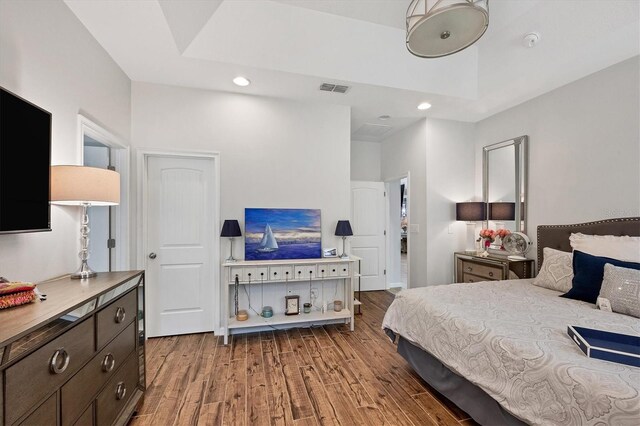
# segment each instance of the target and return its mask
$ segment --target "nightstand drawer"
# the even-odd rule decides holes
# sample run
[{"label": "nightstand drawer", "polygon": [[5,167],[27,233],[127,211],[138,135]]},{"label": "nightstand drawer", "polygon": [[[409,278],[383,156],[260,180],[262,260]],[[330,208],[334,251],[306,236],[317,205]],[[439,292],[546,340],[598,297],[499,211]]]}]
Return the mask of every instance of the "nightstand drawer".
[{"label": "nightstand drawer", "polygon": [[486,280],[497,280],[502,279],[502,268],[498,266],[494,266],[485,264],[481,264],[469,261],[464,261],[462,265],[462,271],[464,275],[471,274],[480,277],[484,278]]},{"label": "nightstand drawer", "polygon": [[465,283],[474,283],[486,281],[490,281],[490,280],[484,277],[477,276],[472,274],[468,274],[464,273],[462,278],[462,282]]}]

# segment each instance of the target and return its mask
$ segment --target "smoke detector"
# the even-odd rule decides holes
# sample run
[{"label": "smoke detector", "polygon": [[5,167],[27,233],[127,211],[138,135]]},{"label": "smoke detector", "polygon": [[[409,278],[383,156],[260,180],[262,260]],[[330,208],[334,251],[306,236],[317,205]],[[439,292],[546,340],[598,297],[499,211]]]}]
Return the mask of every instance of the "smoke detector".
[{"label": "smoke detector", "polygon": [[541,39],[540,33],[532,32],[527,34],[523,37],[523,38],[522,42],[524,47],[531,48],[535,47],[539,42]]}]

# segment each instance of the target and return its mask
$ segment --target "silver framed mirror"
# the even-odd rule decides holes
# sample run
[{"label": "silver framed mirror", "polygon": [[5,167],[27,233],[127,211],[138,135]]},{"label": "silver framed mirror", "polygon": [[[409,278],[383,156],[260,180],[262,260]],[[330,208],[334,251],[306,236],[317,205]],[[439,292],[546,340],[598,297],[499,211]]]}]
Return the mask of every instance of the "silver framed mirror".
[{"label": "silver framed mirror", "polygon": [[486,227],[498,229],[505,228],[513,232],[521,232],[526,233],[528,182],[528,135],[518,137],[483,147],[483,197],[487,210],[487,216]]}]

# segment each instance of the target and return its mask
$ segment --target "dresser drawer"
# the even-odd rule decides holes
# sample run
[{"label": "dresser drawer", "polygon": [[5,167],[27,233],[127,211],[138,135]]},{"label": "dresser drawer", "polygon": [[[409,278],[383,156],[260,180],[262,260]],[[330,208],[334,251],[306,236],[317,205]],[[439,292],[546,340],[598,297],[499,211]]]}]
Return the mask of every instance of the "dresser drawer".
[{"label": "dresser drawer", "polygon": [[137,312],[136,291],[131,291],[112,303],[99,312],[96,317],[97,324],[96,328],[97,332],[97,344],[99,350],[110,340],[119,333],[130,323],[135,319]]},{"label": "dresser drawer", "polygon": [[19,424],[22,426],[47,425],[56,425],[57,421],[57,405],[56,394],[53,394],[21,423]]},{"label": "dresser drawer", "polygon": [[462,270],[463,274],[472,274],[476,276],[484,278],[486,280],[498,280],[502,279],[502,268],[499,266],[495,266],[477,263],[468,261],[464,261],[462,265]]},{"label": "dresser drawer", "polygon": [[107,380],[112,377],[129,355],[135,350],[135,322],[132,323],[84,367],[67,383],[62,388],[62,426],[70,425],[95,396],[98,391]]},{"label": "dresser drawer", "polygon": [[74,426],[92,426],[93,424],[93,404],[87,408],[74,424]]},{"label": "dresser drawer", "polygon": [[5,406],[12,409],[6,411],[7,424],[13,423],[36,403],[67,380],[91,358],[94,352],[94,323],[93,318],[89,318],[20,361],[6,370],[5,377]]},{"label": "dresser drawer", "polygon": [[111,425],[126,405],[128,401],[135,392],[137,387],[138,379],[138,368],[136,355],[132,354],[127,359],[121,369],[117,371],[97,397],[96,404],[96,425]]}]

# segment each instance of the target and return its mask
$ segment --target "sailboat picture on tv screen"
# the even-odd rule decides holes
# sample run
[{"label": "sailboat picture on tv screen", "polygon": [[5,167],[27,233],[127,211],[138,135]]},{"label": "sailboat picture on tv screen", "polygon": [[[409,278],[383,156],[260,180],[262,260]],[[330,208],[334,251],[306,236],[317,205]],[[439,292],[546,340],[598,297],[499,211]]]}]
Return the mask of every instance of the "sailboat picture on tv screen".
[{"label": "sailboat picture on tv screen", "polygon": [[321,217],[319,209],[282,209],[260,208],[246,208],[245,213],[245,260],[303,259],[321,258]]}]

